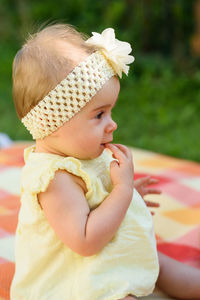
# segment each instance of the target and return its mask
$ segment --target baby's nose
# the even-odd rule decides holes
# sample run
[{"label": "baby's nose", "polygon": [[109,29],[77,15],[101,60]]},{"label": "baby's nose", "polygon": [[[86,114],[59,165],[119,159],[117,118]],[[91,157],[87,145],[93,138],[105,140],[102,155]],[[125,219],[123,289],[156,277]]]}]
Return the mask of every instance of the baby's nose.
[{"label": "baby's nose", "polygon": [[106,133],[111,133],[117,129],[117,123],[115,121],[111,120],[111,121],[106,128]]}]

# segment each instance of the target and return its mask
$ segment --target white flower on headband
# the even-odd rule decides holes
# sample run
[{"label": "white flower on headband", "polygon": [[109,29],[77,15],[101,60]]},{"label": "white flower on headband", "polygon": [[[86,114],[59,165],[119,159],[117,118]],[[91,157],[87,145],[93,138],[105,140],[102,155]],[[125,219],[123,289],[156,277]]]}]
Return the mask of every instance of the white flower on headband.
[{"label": "white flower on headband", "polygon": [[132,63],[134,61],[134,57],[128,54],[132,51],[131,45],[127,42],[122,42],[115,38],[115,34],[114,29],[110,28],[106,28],[101,34],[94,32],[91,33],[94,35],[85,42],[91,45],[95,45],[102,48],[101,50],[105,56],[112,66],[114,70],[119,76],[121,79],[122,75],[122,71],[123,72],[127,75],[128,75],[129,68],[128,64]]}]

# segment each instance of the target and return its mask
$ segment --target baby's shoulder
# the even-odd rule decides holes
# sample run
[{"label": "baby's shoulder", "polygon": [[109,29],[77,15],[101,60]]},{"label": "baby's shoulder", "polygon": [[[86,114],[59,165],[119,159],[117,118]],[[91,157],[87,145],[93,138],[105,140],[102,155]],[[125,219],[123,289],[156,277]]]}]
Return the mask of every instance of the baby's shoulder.
[{"label": "baby's shoulder", "polygon": [[76,184],[80,185],[85,192],[87,189],[84,180],[80,177],[86,177],[86,174],[81,174],[83,173],[80,161],[72,157],[64,157],[57,155],[46,153],[39,153],[31,152],[25,159],[26,163],[22,171],[22,186],[23,190],[28,190],[35,193],[44,192],[47,188],[49,186],[50,182],[56,179],[56,183],[59,183],[59,181],[64,181],[63,178],[66,177],[65,180],[70,179],[67,181],[73,180]]},{"label": "baby's shoulder", "polygon": [[54,201],[58,202],[58,200],[61,202],[66,202],[68,198],[69,202],[70,201],[77,197],[81,194],[82,195],[87,192],[87,190],[86,186],[82,180],[82,179],[64,170],[59,169],[55,172],[54,176],[50,181],[45,191],[42,191],[42,193],[38,193],[38,199],[40,203],[42,199],[43,201],[48,200],[48,204],[51,197]]},{"label": "baby's shoulder", "polygon": [[78,186],[78,187],[82,187],[81,188],[86,195],[87,191],[87,187],[83,179],[79,176],[73,174],[66,170],[59,169],[55,171],[54,177],[51,181],[51,184],[52,188],[60,189],[63,187],[66,189],[72,189]]}]

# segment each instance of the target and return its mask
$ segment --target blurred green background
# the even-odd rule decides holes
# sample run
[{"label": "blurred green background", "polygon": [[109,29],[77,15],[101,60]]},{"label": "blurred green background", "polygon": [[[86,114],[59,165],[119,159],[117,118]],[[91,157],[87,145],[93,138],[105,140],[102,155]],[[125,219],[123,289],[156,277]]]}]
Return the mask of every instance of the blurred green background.
[{"label": "blurred green background", "polygon": [[11,75],[12,61],[16,52],[21,46],[28,32],[34,32],[42,25],[53,21],[70,23],[89,35],[93,31],[100,32],[109,26],[115,28],[117,38],[131,43],[136,60],[131,67],[129,77],[124,76],[121,82],[121,90],[118,103],[113,113],[113,118],[118,122],[118,129],[115,135],[115,141],[129,145],[200,162],[200,80],[198,38],[200,34],[198,8],[198,0],[95,0],[42,0],[0,0],[0,119],[0,132],[6,132],[13,140],[30,140],[31,137],[17,118],[12,100],[12,90]]}]

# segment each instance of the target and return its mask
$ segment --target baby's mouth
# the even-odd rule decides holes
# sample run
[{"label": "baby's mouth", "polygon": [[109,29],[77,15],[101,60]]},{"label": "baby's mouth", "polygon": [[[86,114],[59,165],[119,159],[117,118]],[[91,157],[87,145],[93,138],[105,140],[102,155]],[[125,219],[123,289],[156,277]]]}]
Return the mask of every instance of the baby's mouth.
[{"label": "baby's mouth", "polygon": [[105,147],[107,144],[112,143],[112,141],[104,143],[100,144]]},{"label": "baby's mouth", "polygon": [[100,144],[104,146],[107,144],[113,143],[111,142],[113,141],[110,141]]},{"label": "baby's mouth", "polygon": [[106,148],[106,144],[108,143],[103,143],[100,145],[104,148]]}]

